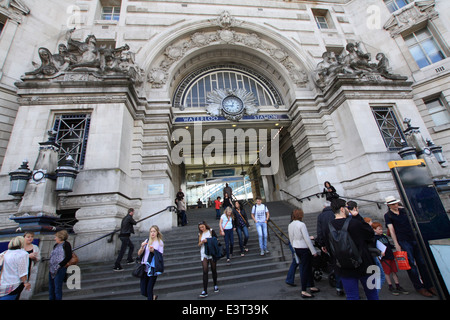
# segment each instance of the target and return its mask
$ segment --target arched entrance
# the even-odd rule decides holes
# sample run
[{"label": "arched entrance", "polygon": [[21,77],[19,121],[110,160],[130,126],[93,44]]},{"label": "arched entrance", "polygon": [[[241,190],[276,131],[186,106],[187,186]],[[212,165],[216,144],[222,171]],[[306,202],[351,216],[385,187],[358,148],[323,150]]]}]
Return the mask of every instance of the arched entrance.
[{"label": "arched entrance", "polygon": [[[157,111],[168,115],[171,144],[169,149],[171,170],[168,175],[175,195],[180,187],[186,191],[188,182],[194,188],[201,189],[201,194],[207,194],[200,200],[205,201],[217,194],[210,190],[231,181],[248,196],[262,195],[268,200],[280,199],[278,180],[285,178],[283,155],[289,151],[291,162],[296,162],[296,156],[288,129],[292,121],[291,114],[299,94],[311,97],[314,86],[307,76],[313,65],[296,45],[272,30],[254,23],[236,20],[223,12],[217,18],[180,24],[151,42],[156,45],[143,48],[139,54],[144,62],[143,67],[148,73],[145,93],[149,110],[156,110],[149,113],[147,133],[155,129],[154,135],[159,134],[149,118],[155,114],[156,121],[162,121]],[[189,204],[196,204],[200,193],[193,193]],[[248,186],[244,187],[244,180],[247,175]],[[149,184],[160,183],[153,179]],[[166,104],[171,106],[169,111]]]}]

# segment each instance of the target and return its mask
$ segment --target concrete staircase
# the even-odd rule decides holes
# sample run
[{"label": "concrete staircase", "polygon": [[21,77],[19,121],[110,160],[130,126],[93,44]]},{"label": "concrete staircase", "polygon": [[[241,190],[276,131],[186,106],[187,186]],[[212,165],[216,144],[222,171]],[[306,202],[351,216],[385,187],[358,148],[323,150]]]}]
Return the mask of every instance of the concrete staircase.
[{"label": "concrete staircase", "polygon": [[[215,210],[211,208],[191,210],[187,212],[189,222],[187,226],[175,228],[163,233],[165,273],[158,277],[155,293],[159,295],[160,299],[172,299],[175,295],[179,299],[195,299],[202,290],[202,273],[199,249],[197,245],[198,222],[205,221],[218,232],[218,220],[215,220]],[[265,281],[273,279],[284,281],[292,258],[289,248],[280,242],[273,232],[269,230],[269,241],[268,248],[270,252],[264,256],[260,256],[257,232],[251,220],[250,236],[248,246],[249,251],[244,257],[240,257],[237,234],[234,234],[234,254],[230,265],[226,265],[226,259],[222,258],[218,263],[218,277],[219,287],[226,286],[241,286],[254,281]],[[117,299],[140,300],[146,299],[140,295],[139,280],[130,275],[135,265],[126,265],[124,259],[122,265],[125,271],[119,272],[113,271],[114,261],[83,263],[79,264],[81,271],[81,289],[70,290],[64,285],[63,300]],[[271,214],[271,218],[286,234],[293,206],[286,202],[269,202],[267,206]],[[306,213],[304,220],[311,235],[315,235],[316,229],[317,213]],[[33,299],[40,300],[48,300],[48,294],[45,287],[44,291],[34,295]],[[134,236],[136,251],[142,241],[149,235]],[[246,207],[247,213],[250,218],[250,208]],[[223,237],[218,236],[223,244]],[[212,282],[209,287],[212,288]]]}]

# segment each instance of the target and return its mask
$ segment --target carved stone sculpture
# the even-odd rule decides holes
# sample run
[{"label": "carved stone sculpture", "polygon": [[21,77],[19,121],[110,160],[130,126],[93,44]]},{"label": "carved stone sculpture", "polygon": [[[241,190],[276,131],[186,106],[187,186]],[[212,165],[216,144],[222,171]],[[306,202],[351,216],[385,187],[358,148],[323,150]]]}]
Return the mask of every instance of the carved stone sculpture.
[{"label": "carved stone sculpture", "polygon": [[377,54],[376,58],[379,63],[372,63],[370,54],[362,52],[359,47],[359,43],[348,43],[346,49],[348,53],[336,58],[335,52],[324,52],[322,56],[323,60],[317,66],[317,68],[312,75],[317,86],[323,89],[338,75],[349,75],[360,81],[365,80],[406,80],[407,77],[390,73],[389,61],[383,52]]},{"label": "carved stone sculpture", "polygon": [[103,46],[98,47],[95,35],[88,35],[83,43],[71,38],[74,29],[68,31],[68,36],[67,46],[61,42],[58,47],[58,53],[53,54],[46,48],[39,48],[39,57],[42,65],[34,64],[36,68],[34,71],[27,72],[22,76],[22,80],[37,79],[45,79],[56,78],[64,73],[64,80],[76,81],[87,80],[89,73],[94,75],[96,79],[112,76],[127,76],[136,84],[143,84],[143,71],[135,62],[133,53],[129,51],[129,46],[125,44],[124,46],[117,48],[107,48]]}]

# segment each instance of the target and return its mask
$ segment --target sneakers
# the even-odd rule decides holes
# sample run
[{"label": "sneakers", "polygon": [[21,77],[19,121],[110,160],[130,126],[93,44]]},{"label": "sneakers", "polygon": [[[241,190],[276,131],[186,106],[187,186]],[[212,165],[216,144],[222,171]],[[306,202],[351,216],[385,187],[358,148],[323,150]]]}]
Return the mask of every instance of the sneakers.
[{"label": "sneakers", "polygon": [[398,285],[396,288],[397,292],[401,293],[406,295],[410,293],[409,292],[405,290],[405,289]]},{"label": "sneakers", "polygon": [[133,264],[136,262],[133,260],[127,260],[126,263],[128,265]]},{"label": "sneakers", "polygon": [[389,290],[392,295],[398,296],[400,293],[399,291],[391,286],[389,286]]},{"label": "sneakers", "polygon": [[214,292],[217,293],[219,292],[219,289],[217,285],[215,286],[214,287]]},{"label": "sneakers", "polygon": [[202,291],[202,292],[199,296],[200,298],[204,298],[208,296],[208,293],[206,291]]},{"label": "sneakers", "polygon": [[124,269],[120,266],[116,267],[114,267],[113,270],[116,271],[123,271]]},{"label": "sneakers", "polygon": [[264,252],[265,251],[261,250],[260,255],[263,256],[264,256]]}]

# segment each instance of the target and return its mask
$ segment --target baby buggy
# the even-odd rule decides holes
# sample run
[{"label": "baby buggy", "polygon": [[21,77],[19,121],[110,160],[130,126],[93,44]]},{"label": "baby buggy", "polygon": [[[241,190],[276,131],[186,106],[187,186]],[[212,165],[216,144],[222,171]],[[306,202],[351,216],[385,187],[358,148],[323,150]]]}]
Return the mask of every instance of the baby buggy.
[{"label": "baby buggy", "polygon": [[316,242],[314,244],[318,252],[317,256],[314,256],[312,261],[313,275],[315,281],[321,281],[325,272],[328,274],[328,279],[329,283],[332,287],[336,287],[336,281],[333,269],[330,263],[330,258],[329,254],[323,252],[318,246]]}]

